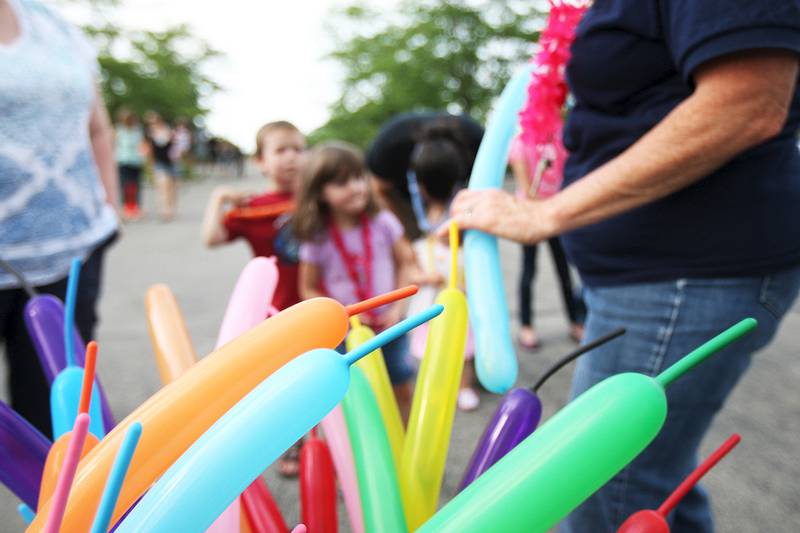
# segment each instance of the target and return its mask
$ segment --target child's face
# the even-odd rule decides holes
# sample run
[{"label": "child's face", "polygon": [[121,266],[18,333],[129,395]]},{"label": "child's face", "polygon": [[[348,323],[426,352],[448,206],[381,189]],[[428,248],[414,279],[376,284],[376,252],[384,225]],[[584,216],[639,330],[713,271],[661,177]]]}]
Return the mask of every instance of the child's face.
[{"label": "child's face", "polygon": [[322,199],[333,211],[355,217],[361,215],[366,208],[369,200],[370,190],[370,183],[367,175],[355,175],[341,181],[333,181],[325,185],[322,190]]},{"label": "child's face", "polygon": [[275,180],[278,189],[282,191],[294,191],[299,181],[305,156],[306,145],[304,136],[298,132],[291,130],[278,129],[268,133],[264,139],[264,148],[261,156],[257,161],[258,166],[262,173]]}]

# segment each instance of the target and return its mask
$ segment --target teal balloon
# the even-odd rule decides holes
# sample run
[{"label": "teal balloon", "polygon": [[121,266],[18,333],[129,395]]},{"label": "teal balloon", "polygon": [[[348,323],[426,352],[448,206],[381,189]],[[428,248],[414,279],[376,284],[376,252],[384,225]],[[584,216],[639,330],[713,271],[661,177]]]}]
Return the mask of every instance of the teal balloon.
[{"label": "teal balloon", "polygon": [[240,493],[287,449],[315,425],[340,402],[346,391],[350,380],[349,366],[340,353],[326,349],[318,349],[306,353],[289,362],[254,389],[222,417],[187,450],[146,494],[117,529],[119,533],[178,532],[204,532]]},{"label": "teal balloon", "polygon": [[351,369],[352,383],[342,403],[358,477],[365,531],[372,533],[407,533],[407,528],[399,488],[398,478],[388,436],[377,401],[369,383],[361,369],[353,365]]},{"label": "teal balloon", "polygon": [[[475,340],[475,365],[478,378],[483,386],[492,392],[500,394],[507,392],[516,382],[518,366],[511,335],[508,306],[506,300],[497,241],[496,237],[474,230],[467,230],[464,239],[464,257],[470,320]],[[469,182],[469,189],[480,190],[502,187],[510,144],[517,130],[518,114],[525,101],[533,67],[529,65],[517,72],[501,94],[493,114],[489,121],[475,160]]]},{"label": "teal balloon", "polygon": [[[76,366],[70,366],[60,372],[52,383],[50,393],[51,415],[54,437],[54,441],[64,434],[72,430],[77,417],[82,385],[84,369]],[[90,420],[89,431],[100,440],[105,434],[101,405],[97,382],[94,380],[92,388],[92,393],[89,410]]]}]

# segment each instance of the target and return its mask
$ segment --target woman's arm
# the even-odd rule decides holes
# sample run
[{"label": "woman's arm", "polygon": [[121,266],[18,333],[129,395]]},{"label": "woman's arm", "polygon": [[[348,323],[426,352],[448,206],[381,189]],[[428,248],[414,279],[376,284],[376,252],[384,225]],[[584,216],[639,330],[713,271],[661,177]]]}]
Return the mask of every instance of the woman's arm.
[{"label": "woman's arm", "polygon": [[452,213],[460,227],[479,229],[513,240],[534,243],[569,230],[597,222],[659,199],[699,181],[743,151],[760,144],[779,133],[784,126],[794,93],[798,69],[798,57],[788,52],[764,50],[717,59],[702,66],[694,74],[695,92],[675,108],[657,125],[624,152],[549,199],[516,201],[513,197],[500,191],[463,191],[453,202]]},{"label": "woman's arm", "polygon": [[299,262],[298,289],[299,295],[302,300],[326,296],[320,289],[321,272],[319,267],[313,263]]},{"label": "woman's arm", "polygon": [[89,130],[92,149],[98,172],[106,194],[106,202],[116,209],[119,203],[119,177],[114,152],[114,134],[101,92],[97,87],[95,93],[95,101],[90,115]]}]

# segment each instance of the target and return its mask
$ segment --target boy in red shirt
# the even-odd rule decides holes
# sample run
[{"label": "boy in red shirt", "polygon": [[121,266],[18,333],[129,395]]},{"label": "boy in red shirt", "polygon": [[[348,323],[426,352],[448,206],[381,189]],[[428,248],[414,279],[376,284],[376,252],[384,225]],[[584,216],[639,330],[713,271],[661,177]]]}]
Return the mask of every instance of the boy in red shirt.
[{"label": "boy in red shirt", "polygon": [[278,260],[279,281],[272,304],[280,311],[299,302],[298,290],[296,246],[291,238],[291,231],[287,224],[293,207],[295,189],[299,181],[306,146],[305,137],[294,125],[285,121],[267,123],[257,132],[255,160],[260,170],[275,185],[269,191],[258,195],[224,186],[215,189],[207,205],[203,226],[204,242],[211,247],[228,243],[238,238],[247,240],[255,256],[276,256]]},{"label": "boy in red shirt", "polygon": [[[292,124],[285,121],[267,123],[257,132],[255,161],[260,170],[274,185],[264,194],[255,194],[225,186],[220,186],[214,190],[207,206],[203,224],[203,237],[206,244],[210,247],[228,243],[239,238],[247,240],[255,256],[276,256],[279,278],[272,305],[280,311],[299,302],[297,245],[293,239],[289,220],[294,207],[294,197],[296,188],[299,183],[306,149],[305,136]],[[278,465],[280,474],[288,477],[297,476],[299,469],[299,451],[302,440],[286,451],[279,461]]]}]

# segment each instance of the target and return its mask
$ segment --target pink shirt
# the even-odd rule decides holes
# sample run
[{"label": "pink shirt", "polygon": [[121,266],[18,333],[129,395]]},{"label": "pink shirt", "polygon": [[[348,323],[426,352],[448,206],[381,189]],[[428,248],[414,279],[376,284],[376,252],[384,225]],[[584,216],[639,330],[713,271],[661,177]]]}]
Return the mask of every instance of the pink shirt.
[{"label": "pink shirt", "polygon": [[[516,136],[512,142],[509,155],[509,162],[524,160],[528,169],[530,188],[536,187],[530,193],[541,199],[547,198],[557,193],[560,189],[563,178],[563,169],[566,156],[566,152],[560,140],[561,136],[560,130],[556,137],[556,141],[553,145],[539,146],[534,148],[530,147],[523,142],[520,135]],[[536,172],[543,158],[547,158],[553,163],[541,173],[538,184],[534,183]]]},{"label": "pink shirt", "polygon": [[[344,305],[349,305],[359,301],[356,288],[348,273],[347,266],[327,230],[312,242],[302,243],[299,250],[300,261],[315,265],[320,269],[324,287],[328,295]],[[393,250],[394,243],[403,236],[403,228],[400,222],[393,214],[385,210],[380,212],[370,220],[370,236],[372,251],[372,296],[396,289],[396,271]],[[354,227],[341,232],[344,245],[349,253],[364,257],[361,227]],[[365,275],[363,262],[356,265],[358,276],[363,279]]]}]

